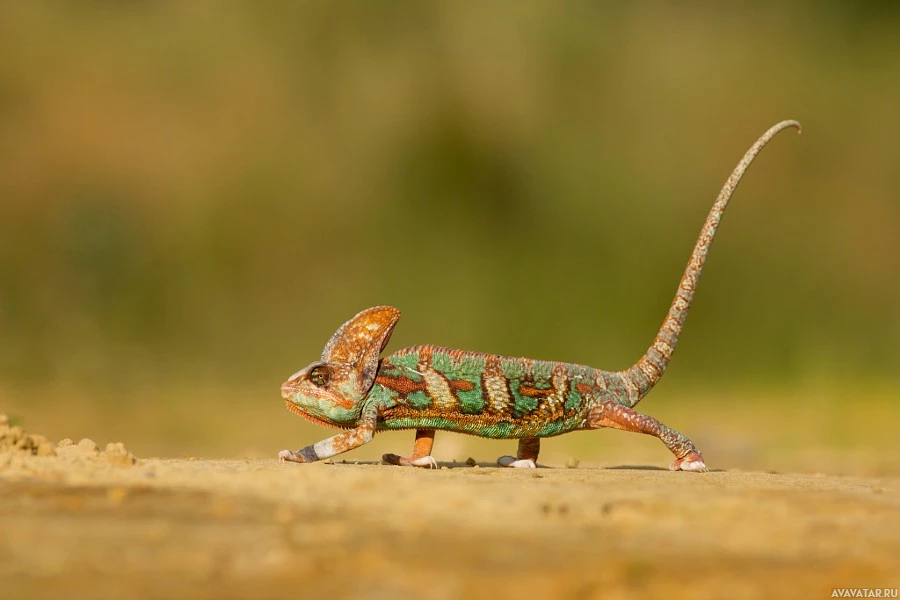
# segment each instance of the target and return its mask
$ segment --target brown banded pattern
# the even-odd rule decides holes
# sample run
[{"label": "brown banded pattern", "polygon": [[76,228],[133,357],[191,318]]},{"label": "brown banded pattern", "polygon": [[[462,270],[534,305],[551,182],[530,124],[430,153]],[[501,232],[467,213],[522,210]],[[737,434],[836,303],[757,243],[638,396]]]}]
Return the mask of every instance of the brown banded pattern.
[{"label": "brown banded pattern", "polygon": [[[562,363],[556,363],[553,367],[551,373],[550,388],[538,389],[528,382],[521,383],[518,390],[520,395],[537,399],[537,407],[524,415],[523,419],[527,421],[539,420],[552,421],[564,417],[566,399],[569,389],[568,369]],[[533,374],[533,362],[531,371]]]},{"label": "brown banded pattern", "polygon": [[631,407],[635,406],[660,379],[671,359],[684,324],[706,260],[722,217],[732,195],[748,167],[764,146],[779,132],[788,127],[795,127],[799,132],[800,128],[798,121],[781,121],[765,132],[744,155],[727,180],[716,199],[701,230],[665,320],[650,348],[636,364],[620,373]]}]

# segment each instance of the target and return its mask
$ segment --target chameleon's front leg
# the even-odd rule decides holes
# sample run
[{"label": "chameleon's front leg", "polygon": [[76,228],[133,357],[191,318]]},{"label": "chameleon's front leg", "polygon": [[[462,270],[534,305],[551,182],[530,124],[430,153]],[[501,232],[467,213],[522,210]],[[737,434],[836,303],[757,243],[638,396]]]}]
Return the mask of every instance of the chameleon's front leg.
[{"label": "chameleon's front leg", "polygon": [[497,462],[500,466],[512,468],[536,468],[536,462],[540,449],[540,438],[523,438],[519,440],[517,453],[517,457],[505,456],[498,458]]},{"label": "chameleon's front leg", "polygon": [[374,411],[366,411],[361,416],[360,425],[356,428],[318,442],[295,451],[285,449],[279,452],[279,460],[288,461],[303,463],[313,462],[334,456],[361,446],[371,441],[374,436],[378,414]]},{"label": "chameleon's front leg", "polygon": [[707,468],[701,454],[690,439],[653,418],[611,401],[605,401],[591,411],[588,418],[588,426],[592,428],[610,427],[616,429],[652,435],[660,439],[671,452],[675,455],[676,459],[670,466],[671,470],[706,472]]},{"label": "chameleon's front leg", "polygon": [[435,469],[437,468],[437,461],[431,456],[434,440],[435,430],[423,429],[417,429],[413,452],[411,458],[401,457],[395,454],[384,454],[382,458],[383,462],[394,465],[403,466],[412,466]]}]

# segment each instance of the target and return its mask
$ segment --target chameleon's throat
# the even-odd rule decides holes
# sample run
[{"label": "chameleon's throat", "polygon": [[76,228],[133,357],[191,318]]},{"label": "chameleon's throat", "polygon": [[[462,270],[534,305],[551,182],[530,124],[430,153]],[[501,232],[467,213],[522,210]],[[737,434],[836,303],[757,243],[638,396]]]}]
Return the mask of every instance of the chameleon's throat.
[{"label": "chameleon's throat", "polygon": [[350,429],[351,427],[333,423],[314,417],[303,411],[291,402],[289,400],[285,400],[286,407],[290,412],[294,413],[315,424],[321,426],[342,429]]}]

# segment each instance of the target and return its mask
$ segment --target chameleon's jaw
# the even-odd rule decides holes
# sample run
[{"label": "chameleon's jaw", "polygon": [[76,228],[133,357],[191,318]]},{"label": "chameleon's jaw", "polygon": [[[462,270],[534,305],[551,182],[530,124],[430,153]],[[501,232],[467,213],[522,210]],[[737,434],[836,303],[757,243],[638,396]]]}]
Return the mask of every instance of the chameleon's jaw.
[{"label": "chameleon's jaw", "polygon": [[302,409],[299,405],[292,401],[292,397],[299,391],[293,377],[282,385],[281,390],[281,394],[287,408],[291,412],[298,415],[315,424],[325,427],[345,428],[344,426],[338,425],[321,418],[312,415]]},{"label": "chameleon's jaw", "polygon": [[285,398],[285,402],[286,406],[289,411],[302,417],[310,422],[320,426],[343,429],[349,428],[348,426],[336,424],[313,416],[305,412],[287,398]]}]

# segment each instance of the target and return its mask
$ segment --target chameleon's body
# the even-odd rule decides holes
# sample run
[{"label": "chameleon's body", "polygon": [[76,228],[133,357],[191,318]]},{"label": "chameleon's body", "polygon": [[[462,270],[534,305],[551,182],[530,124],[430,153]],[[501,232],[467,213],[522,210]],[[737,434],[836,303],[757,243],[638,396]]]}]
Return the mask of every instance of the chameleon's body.
[{"label": "chameleon's body", "polygon": [[404,349],[384,359],[369,396],[384,407],[378,429],[428,428],[450,430],[492,438],[549,437],[578,429],[583,426],[588,412],[598,398],[616,396],[616,390],[609,388],[616,375],[578,365],[474,353],[429,346],[421,346]]},{"label": "chameleon's body", "polygon": [[282,387],[282,395],[289,409],[317,423],[349,430],[296,451],[283,450],[279,455],[282,460],[311,463],[357,447],[371,440],[376,430],[417,429],[416,443],[411,458],[385,454],[384,462],[433,468],[437,462],[430,456],[435,430],[447,430],[491,438],[520,440],[518,457],[501,457],[498,462],[504,466],[534,468],[539,450],[539,439],[578,430],[609,427],[658,436],[676,457],[672,469],[702,471],[707,469],[700,453],[689,438],[632,409],[662,377],[677,343],[714,235],[732,192],[754,157],[775,134],[789,126],[800,128],[796,121],[784,121],[772,127],[749,149],[724,186],[706,220],[666,318],[649,350],[635,365],[625,371],[609,372],[580,365],[476,353],[427,345],[406,348],[378,360],[400,315],[396,308],[385,306],[364,310],[342,326],[327,343],[321,359],[295,374]]}]

